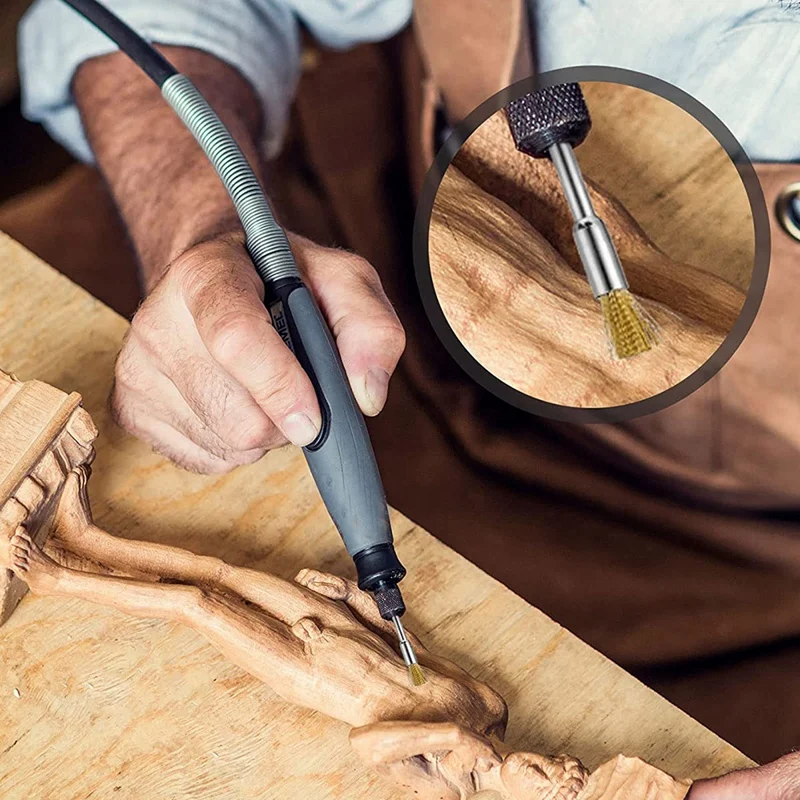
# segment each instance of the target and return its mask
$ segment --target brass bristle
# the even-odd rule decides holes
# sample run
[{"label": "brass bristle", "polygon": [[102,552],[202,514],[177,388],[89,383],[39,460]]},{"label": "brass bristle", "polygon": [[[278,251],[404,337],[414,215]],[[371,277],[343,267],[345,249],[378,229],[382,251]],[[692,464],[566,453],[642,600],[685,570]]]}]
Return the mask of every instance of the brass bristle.
[{"label": "brass bristle", "polygon": [[604,316],[606,330],[615,356],[622,360],[648,351],[657,343],[656,328],[639,306],[631,293],[626,290],[614,290],[599,298]]},{"label": "brass bristle", "polygon": [[426,679],[423,671],[419,664],[410,664],[408,670],[411,680],[413,686],[417,687],[426,683]]}]

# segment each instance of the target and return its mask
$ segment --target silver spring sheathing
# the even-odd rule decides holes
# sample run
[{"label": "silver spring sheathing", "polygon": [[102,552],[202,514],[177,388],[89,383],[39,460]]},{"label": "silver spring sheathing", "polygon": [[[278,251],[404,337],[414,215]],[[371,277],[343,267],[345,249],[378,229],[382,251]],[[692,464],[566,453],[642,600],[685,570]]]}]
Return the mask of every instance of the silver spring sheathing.
[{"label": "silver spring sheathing", "polygon": [[246,158],[225,126],[188,77],[177,73],[167,79],[162,86],[162,94],[192,133],[224,183],[244,227],[248,252],[262,280],[268,285],[282,279],[300,277],[285,231],[277,222],[255,174]]}]

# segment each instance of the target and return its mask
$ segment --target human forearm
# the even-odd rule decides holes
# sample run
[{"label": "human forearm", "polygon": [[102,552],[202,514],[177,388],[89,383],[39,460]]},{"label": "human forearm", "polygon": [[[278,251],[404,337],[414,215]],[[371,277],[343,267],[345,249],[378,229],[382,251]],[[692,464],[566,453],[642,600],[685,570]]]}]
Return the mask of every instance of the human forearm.
[{"label": "human forearm", "polygon": [[[150,289],[173,259],[188,248],[215,235],[241,228],[231,202],[214,170],[187,129],[163,99],[159,90],[124,54],[116,53],[86,61],[75,74],[73,89],[87,137],[123,217],[140,259],[146,288]],[[234,69],[213,56],[192,48],[162,47],[162,51],[177,69],[190,77],[220,115],[258,173],[261,169],[258,147],[261,115],[258,99],[247,81]]]},{"label": "human forearm", "polygon": [[[289,441],[305,447],[320,433],[321,415],[312,383],[273,327],[263,302],[263,287],[245,250],[242,229],[226,190],[197,143],[151,83],[124,56],[116,53],[82,63],[74,81],[74,93],[94,155],[106,177],[140,257],[148,296],[134,317],[116,366],[112,408],[116,421],[179,464],[203,472],[220,472],[257,459],[267,450]],[[289,233],[297,265],[328,319],[354,392],[364,413],[377,414],[385,401],[390,376],[404,347],[404,334],[372,268],[354,255],[322,248]],[[163,47],[163,52],[179,71],[189,76],[222,118],[257,171],[261,171],[258,147],[261,109],[250,84],[224,62],[199,50]]]},{"label": "human forearm", "polygon": [[761,767],[734,772],[716,779],[699,781],[694,784],[688,796],[688,800],[795,800],[800,794],[800,754],[792,753]]}]

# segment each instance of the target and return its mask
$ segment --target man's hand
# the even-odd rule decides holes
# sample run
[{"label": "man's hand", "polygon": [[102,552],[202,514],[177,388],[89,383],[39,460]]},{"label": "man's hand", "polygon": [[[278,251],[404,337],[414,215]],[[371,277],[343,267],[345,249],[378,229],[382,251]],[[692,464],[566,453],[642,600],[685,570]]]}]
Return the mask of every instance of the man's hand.
[{"label": "man's hand", "polygon": [[[120,52],[84,62],[73,79],[73,90],[90,143],[122,215],[139,256],[147,298],[135,316],[117,363],[112,409],[121,425],[181,465],[201,472],[221,472],[252,461],[288,440],[301,446],[312,442],[321,426],[320,412],[311,382],[271,324],[263,299],[263,287],[245,250],[241,226],[222,183],[194,139],[146,76]],[[359,257],[289,236],[298,265],[330,325],[354,393],[363,412],[373,416],[383,408],[390,378],[404,347],[404,333],[372,267]],[[166,56],[200,88],[230,130],[257,172],[262,172],[259,147],[262,112],[250,85],[234,69],[208,54],[194,49],[163,47]]]},{"label": "man's hand", "polygon": [[753,769],[734,772],[716,779],[699,781],[693,785],[688,796],[688,800],[796,800],[800,799],[800,753],[793,753],[766,765]]},{"label": "man's hand", "polygon": [[[322,418],[311,382],[271,324],[263,299],[263,287],[244,248],[243,235],[227,234],[190,248],[173,261],[135,316],[117,362],[112,409],[119,424],[183,467],[203,472],[223,472],[260,458],[268,450],[290,441],[302,446],[316,438]],[[298,236],[289,236],[298,265],[330,325],[356,398],[364,414],[376,415],[385,403],[389,379],[404,348],[404,332],[370,264],[346,252],[322,248]]]}]

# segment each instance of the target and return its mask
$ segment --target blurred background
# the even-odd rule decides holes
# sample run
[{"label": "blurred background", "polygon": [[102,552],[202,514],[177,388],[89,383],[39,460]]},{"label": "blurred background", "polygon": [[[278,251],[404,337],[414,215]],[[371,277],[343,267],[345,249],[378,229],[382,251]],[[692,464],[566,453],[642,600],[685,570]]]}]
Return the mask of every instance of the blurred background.
[{"label": "blurred background", "polygon": [[[0,229],[27,247],[57,269],[66,273],[100,299],[126,316],[131,315],[138,304],[140,293],[132,267],[134,256],[130,247],[120,252],[119,241],[127,241],[123,227],[117,219],[108,219],[114,213],[105,186],[94,171],[78,163],[62,148],[51,139],[41,126],[26,121],[21,114],[16,39],[16,30],[20,19],[34,0],[4,0],[0,5]],[[90,228],[103,231],[104,245],[119,258],[126,259],[127,263],[114,265],[115,280],[108,281],[107,264],[76,247],[82,232]],[[80,202],[69,202],[73,198],[80,198]]]},{"label": "blurred background", "polygon": [[52,143],[40,127],[25,122],[20,115],[19,84],[17,68],[16,28],[20,19],[32,0],[4,0],[0,13],[0,137],[0,199],[2,203],[32,187],[51,180],[69,166],[70,158],[62,149]]},{"label": "blurred background", "polygon": [[41,127],[25,121],[20,112],[19,81],[17,65],[16,28],[20,19],[32,0],[4,0],[0,13],[0,204],[4,212],[8,211],[7,201],[31,189],[49,182],[64,172],[73,163],[71,157],[48,137]]}]

